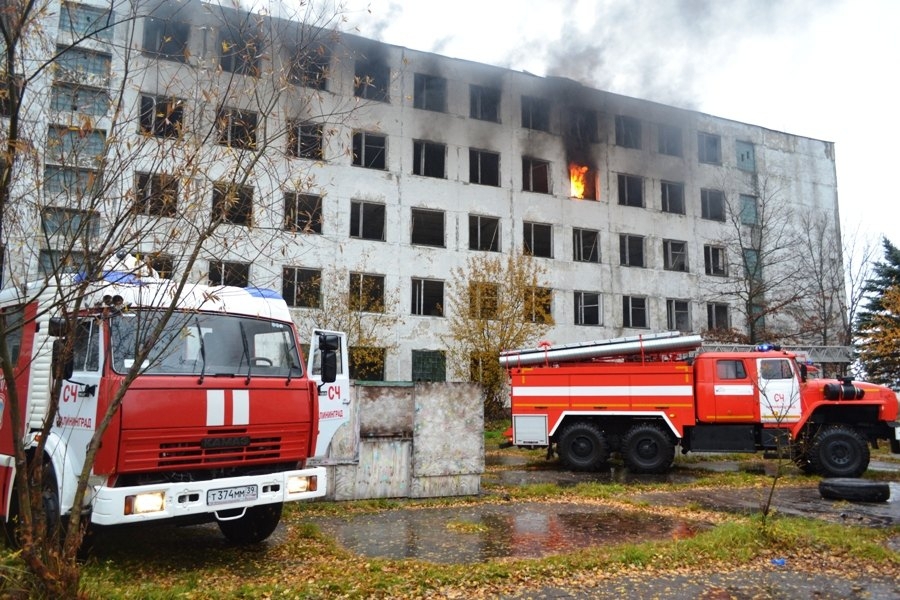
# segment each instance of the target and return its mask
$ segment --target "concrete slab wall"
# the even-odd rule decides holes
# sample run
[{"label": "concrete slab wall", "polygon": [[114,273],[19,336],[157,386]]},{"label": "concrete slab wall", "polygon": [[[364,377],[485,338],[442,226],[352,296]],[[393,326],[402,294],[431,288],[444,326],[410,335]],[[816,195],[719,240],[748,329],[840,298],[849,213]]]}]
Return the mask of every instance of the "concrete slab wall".
[{"label": "concrete slab wall", "polygon": [[[378,383],[352,386],[349,430],[340,434],[340,443],[333,445],[333,451],[344,455],[332,457],[333,466],[329,466],[329,498],[336,500],[401,497],[434,497],[479,494],[481,475],[484,471],[483,420],[483,405],[480,387],[470,383]],[[359,441],[354,450],[347,441]]]}]

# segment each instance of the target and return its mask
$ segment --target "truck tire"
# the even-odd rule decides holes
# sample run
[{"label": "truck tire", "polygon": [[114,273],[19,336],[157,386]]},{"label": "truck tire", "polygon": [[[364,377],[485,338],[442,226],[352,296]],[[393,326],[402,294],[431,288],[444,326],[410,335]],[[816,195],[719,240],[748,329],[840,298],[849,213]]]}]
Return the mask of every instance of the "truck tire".
[{"label": "truck tire", "polygon": [[826,499],[841,500],[856,502],[887,502],[890,497],[890,487],[888,483],[857,478],[826,478],[819,482],[819,491],[821,496]]},{"label": "truck tire", "polygon": [[[41,500],[43,508],[43,516],[46,526],[47,541],[57,538],[62,541],[65,531],[62,525],[58,487],[53,466],[49,462],[49,458],[45,458],[42,466],[41,483]],[[17,549],[21,547],[20,538],[20,511],[17,487],[13,486],[8,518],[4,523],[3,534],[9,547]],[[32,464],[29,460],[29,469]]]},{"label": "truck tire", "polygon": [[870,458],[870,452],[865,439],[853,429],[842,425],[834,425],[822,429],[812,440],[807,457],[813,471],[825,477],[840,478],[853,478],[858,477],[867,470]]},{"label": "truck tire", "polygon": [[248,545],[262,542],[272,534],[280,521],[283,504],[278,503],[247,507],[244,515],[240,519],[218,521],[218,525],[223,535],[231,542],[238,545]]},{"label": "truck tire", "polygon": [[564,428],[557,444],[557,450],[562,463],[570,469],[578,471],[596,471],[608,462],[609,454],[609,444],[598,426],[590,422],[580,421],[571,424]]},{"label": "truck tire", "polygon": [[669,436],[658,425],[648,424],[640,424],[632,427],[623,439],[622,448],[622,454],[626,466],[632,473],[663,473],[668,470],[674,459],[674,444]]}]

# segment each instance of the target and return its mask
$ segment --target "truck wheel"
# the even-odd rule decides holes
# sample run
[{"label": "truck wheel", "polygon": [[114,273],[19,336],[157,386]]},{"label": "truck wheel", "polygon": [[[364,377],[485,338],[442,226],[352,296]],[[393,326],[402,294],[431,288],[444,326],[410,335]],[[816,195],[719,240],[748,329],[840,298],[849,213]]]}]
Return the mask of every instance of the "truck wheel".
[{"label": "truck wheel", "polygon": [[279,523],[282,512],[282,503],[275,503],[249,507],[241,518],[232,520],[218,521],[218,525],[222,533],[230,542],[240,545],[256,544],[265,540],[273,533]]},{"label": "truck wheel", "polygon": [[870,458],[869,449],[865,439],[853,429],[845,426],[835,425],[821,430],[812,441],[808,454],[809,463],[815,472],[825,477],[846,478],[858,477],[867,470]]},{"label": "truck wheel", "polygon": [[626,466],[632,473],[663,473],[668,470],[674,459],[674,445],[671,439],[660,427],[650,424],[640,424],[634,426],[624,437],[622,445],[622,454]]},{"label": "truck wheel", "polygon": [[[41,477],[41,498],[48,541],[58,536],[61,542],[65,534],[61,521],[58,487],[53,466],[49,463],[49,459],[45,458],[43,465]],[[11,548],[20,548],[20,509],[18,499],[18,489],[13,487],[8,515],[8,519],[4,522],[4,537]]]},{"label": "truck wheel", "polygon": [[562,463],[574,471],[592,471],[597,470],[609,460],[609,445],[601,430],[595,424],[588,422],[576,422],[566,427],[561,434],[557,447]]}]

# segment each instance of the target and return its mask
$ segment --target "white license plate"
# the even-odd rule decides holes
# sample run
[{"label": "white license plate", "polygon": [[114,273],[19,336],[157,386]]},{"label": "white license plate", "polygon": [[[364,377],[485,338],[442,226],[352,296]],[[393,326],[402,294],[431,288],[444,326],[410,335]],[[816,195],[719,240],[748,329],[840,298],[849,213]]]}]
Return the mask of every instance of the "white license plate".
[{"label": "white license plate", "polygon": [[258,488],[256,484],[211,490],[207,491],[207,505],[216,505],[256,500],[258,499]]}]

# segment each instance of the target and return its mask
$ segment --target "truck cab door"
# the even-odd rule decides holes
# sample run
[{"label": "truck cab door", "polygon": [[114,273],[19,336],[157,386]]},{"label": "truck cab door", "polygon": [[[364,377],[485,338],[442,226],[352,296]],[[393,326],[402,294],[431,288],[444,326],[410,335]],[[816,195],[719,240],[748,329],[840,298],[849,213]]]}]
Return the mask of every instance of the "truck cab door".
[{"label": "truck cab door", "polygon": [[[347,342],[345,333],[321,330],[314,330],[312,336],[308,359],[307,372],[312,380],[316,381],[319,389],[319,426],[316,449],[314,454],[315,462],[319,464],[327,464],[328,459],[342,459],[331,448],[333,440],[341,428],[348,429],[351,415],[350,402],[349,367]],[[334,382],[322,383],[322,351],[319,347],[319,334],[335,336],[338,340],[336,376]]]},{"label": "truck cab door", "polygon": [[77,320],[70,335],[74,336],[73,344],[71,374],[62,382],[58,411],[52,430],[65,442],[65,450],[69,455],[69,460],[74,464],[83,464],[86,449],[97,426],[98,399],[104,355],[101,322],[92,318]]},{"label": "truck cab door", "polygon": [[793,423],[799,421],[801,414],[801,406],[798,379],[795,369],[795,361],[789,357],[777,358],[757,358],[758,382],[758,394],[761,419],[762,423]]}]

